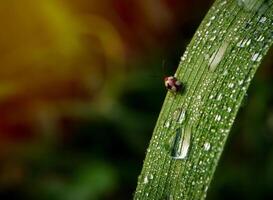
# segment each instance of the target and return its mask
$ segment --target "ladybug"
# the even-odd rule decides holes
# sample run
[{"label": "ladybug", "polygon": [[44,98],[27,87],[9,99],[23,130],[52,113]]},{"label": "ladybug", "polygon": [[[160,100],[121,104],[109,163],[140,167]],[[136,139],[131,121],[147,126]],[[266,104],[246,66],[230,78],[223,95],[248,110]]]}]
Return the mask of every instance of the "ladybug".
[{"label": "ladybug", "polygon": [[178,81],[176,77],[172,76],[167,76],[169,77],[165,77],[164,80],[165,86],[169,91],[173,92],[177,92],[181,90],[182,88],[182,83],[179,81]]}]

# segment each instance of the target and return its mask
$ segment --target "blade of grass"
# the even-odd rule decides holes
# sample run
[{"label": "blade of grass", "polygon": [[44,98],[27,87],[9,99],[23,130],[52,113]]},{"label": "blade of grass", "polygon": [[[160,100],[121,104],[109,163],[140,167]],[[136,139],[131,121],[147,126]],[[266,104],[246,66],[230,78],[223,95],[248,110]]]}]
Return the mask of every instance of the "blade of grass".
[{"label": "blade of grass", "polygon": [[168,93],[159,116],[146,156],[135,194],[133,199],[204,199],[234,120],[251,81],[257,69],[273,42],[273,0],[232,0],[228,1],[216,0],[193,37],[185,52],[175,75],[185,86],[184,90],[179,93]]}]

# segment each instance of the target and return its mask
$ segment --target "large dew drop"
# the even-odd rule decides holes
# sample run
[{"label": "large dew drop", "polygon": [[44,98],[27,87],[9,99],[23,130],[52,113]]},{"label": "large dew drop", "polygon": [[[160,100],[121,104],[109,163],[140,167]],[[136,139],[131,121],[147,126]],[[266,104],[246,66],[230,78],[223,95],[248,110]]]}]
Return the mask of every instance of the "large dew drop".
[{"label": "large dew drop", "polygon": [[263,1],[251,0],[237,0],[238,5],[243,8],[245,9],[243,10],[250,11],[256,11],[260,8],[262,3],[263,3]]},{"label": "large dew drop", "polygon": [[175,159],[186,159],[186,158],[188,154],[191,141],[191,129],[189,126],[185,126],[187,127],[184,127],[176,129],[176,133],[173,136],[170,141],[172,143],[170,144],[171,150],[170,148],[171,157]]}]

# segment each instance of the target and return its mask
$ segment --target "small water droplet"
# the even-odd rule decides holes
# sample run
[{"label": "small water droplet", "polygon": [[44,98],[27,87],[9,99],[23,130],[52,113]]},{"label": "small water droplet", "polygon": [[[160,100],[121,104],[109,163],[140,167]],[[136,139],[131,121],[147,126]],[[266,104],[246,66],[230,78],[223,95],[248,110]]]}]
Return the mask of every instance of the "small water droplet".
[{"label": "small water droplet", "polygon": [[149,177],[145,176],[143,183],[146,184],[149,182],[148,178]]},{"label": "small water droplet", "polygon": [[209,142],[205,142],[204,145],[204,149],[205,151],[209,151],[211,147],[210,143]]},{"label": "small water droplet", "polygon": [[213,41],[216,39],[216,36],[213,36],[208,40]]},{"label": "small water droplet", "polygon": [[232,109],[229,107],[228,106],[227,111],[230,113]]},{"label": "small water droplet", "polygon": [[220,47],[220,48],[213,53],[209,60],[209,69],[210,71],[214,71],[222,59],[225,53],[228,46],[228,42],[224,42]]},{"label": "small water droplet", "polygon": [[263,23],[268,19],[266,17],[262,17],[259,21],[259,22]]},{"label": "small water droplet", "polygon": [[178,121],[176,121],[180,124],[181,124],[185,121],[186,117],[186,110],[181,110],[180,114],[178,118]]},{"label": "small water droplet", "polygon": [[204,192],[205,190],[205,194],[208,190],[208,186],[206,186]]},{"label": "small water droplet", "polygon": [[265,36],[261,35],[257,38],[257,41],[263,41],[264,39],[264,37]]},{"label": "small water droplet", "polygon": [[234,83],[229,83],[228,86],[229,88],[233,88],[234,87]]},{"label": "small water droplet", "polygon": [[220,5],[222,6],[226,4],[228,2],[226,1],[222,1]]},{"label": "small water droplet", "polygon": [[227,72],[229,71],[225,70],[224,69],[223,76],[225,76],[229,73]]},{"label": "small water droplet", "polygon": [[209,21],[206,25],[208,28],[211,24],[211,21]]},{"label": "small water droplet", "polygon": [[179,108],[175,110],[172,117],[173,117],[174,121],[175,120],[178,118],[181,111],[181,108]]},{"label": "small water droplet", "polygon": [[180,128],[177,129],[173,139],[172,142],[171,156],[175,159],[184,159],[187,157],[190,145],[191,139],[191,128],[188,126]]},{"label": "small water droplet", "polygon": [[255,53],[252,57],[251,60],[254,61],[259,61],[263,58],[262,57],[259,53]]},{"label": "small water droplet", "polygon": [[222,94],[220,93],[217,97],[217,99],[218,101],[222,99]]},{"label": "small water droplet", "polygon": [[249,46],[251,42],[251,39],[250,39],[246,42],[246,46]]},{"label": "small water droplet", "polygon": [[167,121],[166,122],[164,126],[165,128],[169,128],[170,126],[170,121],[169,120]]},{"label": "small water droplet", "polygon": [[242,85],[244,81],[245,80],[241,80],[237,83],[240,85]]},{"label": "small water droplet", "polygon": [[237,43],[237,47],[241,47],[242,48],[246,46],[249,46],[251,43],[251,39],[244,39],[242,40]]},{"label": "small water droplet", "polygon": [[221,119],[221,115],[216,115],[215,117],[215,121],[220,121]]}]

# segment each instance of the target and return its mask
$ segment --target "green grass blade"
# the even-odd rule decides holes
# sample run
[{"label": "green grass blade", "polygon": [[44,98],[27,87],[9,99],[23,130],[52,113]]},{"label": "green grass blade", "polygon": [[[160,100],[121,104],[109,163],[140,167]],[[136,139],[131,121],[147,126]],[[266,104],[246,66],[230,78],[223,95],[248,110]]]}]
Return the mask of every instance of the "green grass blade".
[{"label": "green grass blade", "polygon": [[257,69],[273,42],[273,0],[216,0],[198,29],[183,55],[175,76],[184,84],[185,89],[179,93],[174,94],[169,92],[166,97],[151,140],[146,156],[135,194],[133,199],[151,199],[155,200],[180,199],[186,200],[191,199],[204,199],[234,120],[251,81]]}]

